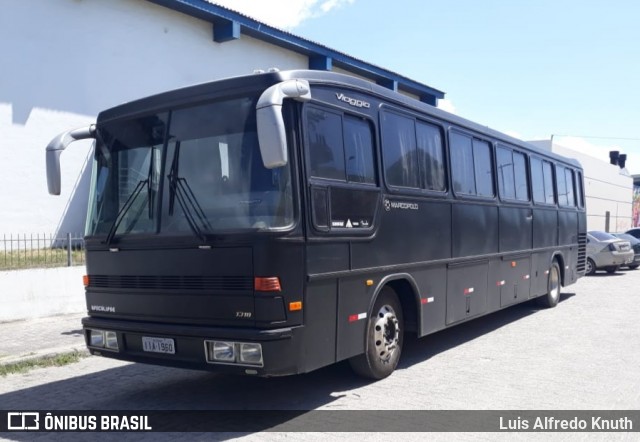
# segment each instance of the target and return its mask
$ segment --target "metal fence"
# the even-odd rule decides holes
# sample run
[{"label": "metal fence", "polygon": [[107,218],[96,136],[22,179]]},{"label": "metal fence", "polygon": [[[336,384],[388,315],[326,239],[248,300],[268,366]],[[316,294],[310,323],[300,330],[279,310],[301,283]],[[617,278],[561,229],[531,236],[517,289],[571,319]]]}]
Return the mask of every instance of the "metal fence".
[{"label": "metal fence", "polygon": [[85,257],[84,252],[84,240],[82,236],[77,234],[56,235],[39,233],[37,234],[3,234],[0,238],[0,270],[9,270],[29,268],[57,267],[79,265],[84,264]]}]

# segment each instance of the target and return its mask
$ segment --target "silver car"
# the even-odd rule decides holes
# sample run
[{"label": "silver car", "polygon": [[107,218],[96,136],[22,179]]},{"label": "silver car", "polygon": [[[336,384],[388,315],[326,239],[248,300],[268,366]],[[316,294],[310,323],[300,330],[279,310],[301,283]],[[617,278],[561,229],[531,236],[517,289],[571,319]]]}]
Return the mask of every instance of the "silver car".
[{"label": "silver car", "polygon": [[634,253],[629,242],[620,239],[606,232],[600,231],[589,231],[587,234],[587,245],[586,249],[587,253],[586,274],[591,275],[601,269],[605,270],[609,273],[614,273],[623,265],[627,265],[633,262],[634,257]]}]

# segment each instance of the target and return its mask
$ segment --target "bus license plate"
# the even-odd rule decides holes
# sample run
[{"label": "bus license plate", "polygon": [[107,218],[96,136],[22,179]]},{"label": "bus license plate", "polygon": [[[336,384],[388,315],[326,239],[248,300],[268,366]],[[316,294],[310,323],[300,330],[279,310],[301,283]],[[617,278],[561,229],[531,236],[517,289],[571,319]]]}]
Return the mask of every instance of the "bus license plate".
[{"label": "bus license plate", "polygon": [[169,338],[146,337],[142,337],[143,350],[147,352],[165,353],[170,354],[175,354],[174,340]]}]

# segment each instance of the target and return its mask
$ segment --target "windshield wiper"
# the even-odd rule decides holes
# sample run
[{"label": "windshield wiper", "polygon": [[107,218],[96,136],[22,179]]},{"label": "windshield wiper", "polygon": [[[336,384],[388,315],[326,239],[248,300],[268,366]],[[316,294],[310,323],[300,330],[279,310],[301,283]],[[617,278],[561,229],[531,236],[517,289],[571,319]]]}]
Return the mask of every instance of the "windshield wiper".
[{"label": "windshield wiper", "polygon": [[139,181],[131,194],[117,214],[116,218],[114,222],[111,227],[106,239],[106,244],[110,245],[120,224],[124,218],[124,216],[128,211],[133,204],[139,194],[140,194],[144,187],[149,185],[149,178]]},{"label": "windshield wiper", "polygon": [[188,224],[194,234],[204,241],[206,238],[198,224],[197,219],[206,230],[211,231],[212,227],[209,222],[202,208],[198,202],[191,188],[185,178],[178,176],[179,162],[180,142],[177,141],[170,171],[167,177],[169,181],[169,216],[174,215],[175,203],[176,198],[184,214]]}]

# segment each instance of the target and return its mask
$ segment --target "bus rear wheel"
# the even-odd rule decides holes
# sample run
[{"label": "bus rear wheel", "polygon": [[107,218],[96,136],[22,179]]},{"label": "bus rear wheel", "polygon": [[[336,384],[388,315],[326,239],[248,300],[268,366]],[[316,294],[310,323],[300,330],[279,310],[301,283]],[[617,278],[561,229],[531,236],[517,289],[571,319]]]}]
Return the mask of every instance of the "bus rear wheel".
[{"label": "bus rear wheel", "polygon": [[539,304],[546,308],[550,308],[555,307],[558,303],[560,298],[561,286],[560,269],[559,265],[557,261],[553,261],[553,262],[549,271],[547,286],[547,294],[540,297],[538,299]]},{"label": "bus rear wheel", "polygon": [[402,308],[397,295],[394,290],[385,286],[377,298],[367,324],[365,343],[365,352],[350,359],[349,363],[354,371],[361,376],[372,379],[381,379],[390,375],[396,368],[400,358],[403,341],[403,319]]}]

